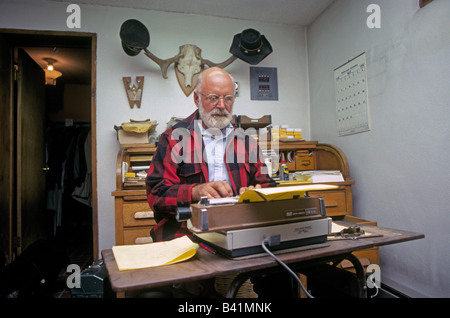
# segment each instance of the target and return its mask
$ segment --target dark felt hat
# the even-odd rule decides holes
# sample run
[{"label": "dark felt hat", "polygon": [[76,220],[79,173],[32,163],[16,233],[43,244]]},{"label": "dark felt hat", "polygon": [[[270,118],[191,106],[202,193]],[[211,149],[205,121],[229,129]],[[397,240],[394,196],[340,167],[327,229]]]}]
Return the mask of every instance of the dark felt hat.
[{"label": "dark felt hat", "polygon": [[150,40],[150,35],[146,27],[142,23],[137,20],[133,19],[129,19],[122,24],[120,31],[120,35],[122,47],[124,49],[125,53],[131,56],[135,56],[139,54],[141,50],[149,46]]},{"label": "dark felt hat", "polygon": [[232,44],[230,48],[230,53],[244,61],[252,65],[255,65],[259,63],[267,56],[273,51],[271,46],[267,39],[256,30],[252,29],[246,29],[241,33],[234,36]]}]

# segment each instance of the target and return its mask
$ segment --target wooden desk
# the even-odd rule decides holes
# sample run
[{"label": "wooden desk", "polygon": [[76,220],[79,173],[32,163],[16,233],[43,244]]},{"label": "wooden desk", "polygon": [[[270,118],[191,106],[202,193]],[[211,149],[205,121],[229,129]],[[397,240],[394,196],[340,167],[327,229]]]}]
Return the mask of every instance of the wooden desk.
[{"label": "wooden desk", "polygon": [[[259,271],[271,270],[280,266],[273,258],[267,255],[236,260],[227,258],[219,254],[213,255],[200,247],[195,257],[182,263],[158,267],[126,271],[119,271],[111,249],[101,251],[110,279],[112,289],[120,296],[125,296],[126,292],[137,291],[172,284],[194,281],[211,278],[221,275],[240,274],[241,277]],[[319,247],[311,246],[303,250],[284,252],[276,254],[279,259],[290,266],[293,270],[307,264],[338,260],[339,259],[348,259],[353,262],[361,279],[364,279],[362,266],[356,258],[352,256],[352,252],[373,247],[394,244],[424,238],[423,234],[416,233],[399,230],[382,228],[371,226],[360,226],[366,231],[375,235],[354,240],[348,239],[330,240]],[[234,290],[227,295],[234,296]],[[238,281],[233,288],[239,287]],[[285,270],[280,267],[280,271]]]}]

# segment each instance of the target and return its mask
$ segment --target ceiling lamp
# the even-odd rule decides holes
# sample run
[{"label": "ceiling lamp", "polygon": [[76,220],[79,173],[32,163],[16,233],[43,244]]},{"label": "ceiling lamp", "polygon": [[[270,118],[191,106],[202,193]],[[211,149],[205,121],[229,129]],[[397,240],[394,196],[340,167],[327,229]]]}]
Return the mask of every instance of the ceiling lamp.
[{"label": "ceiling lamp", "polygon": [[62,73],[54,69],[54,65],[53,65],[56,61],[55,59],[49,58],[44,58],[44,59],[47,63],[47,67],[44,69],[45,73],[45,84],[48,85],[56,85],[56,79],[60,77],[62,74]]}]

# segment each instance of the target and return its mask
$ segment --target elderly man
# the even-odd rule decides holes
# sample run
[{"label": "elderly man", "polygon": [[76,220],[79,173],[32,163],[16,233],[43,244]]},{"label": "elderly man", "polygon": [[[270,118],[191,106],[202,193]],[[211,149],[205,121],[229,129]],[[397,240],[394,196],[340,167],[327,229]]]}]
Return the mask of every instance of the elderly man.
[{"label": "elderly man", "polygon": [[233,104],[235,100],[233,79],[225,70],[215,67],[204,70],[200,75],[194,95],[194,101],[198,109],[188,117],[167,130],[160,136],[159,143],[147,176],[146,183],[148,202],[155,214],[156,225],[150,233],[154,241],[168,240],[184,235],[192,235],[184,222],[180,223],[175,219],[177,206],[188,206],[193,202],[198,202],[203,195],[212,198],[228,197],[235,196],[252,187],[265,187],[274,185],[273,180],[265,173],[262,155],[256,141],[239,129],[235,129],[231,124]]},{"label": "elderly man", "polygon": [[[192,236],[185,222],[180,223],[175,219],[177,207],[188,206],[193,202],[198,202],[203,195],[212,198],[236,196],[249,188],[275,186],[275,182],[267,175],[261,152],[256,141],[240,129],[236,129],[231,125],[232,111],[235,99],[234,92],[234,81],[228,73],[220,68],[211,67],[200,74],[194,96],[194,101],[198,109],[188,117],[167,130],[160,137],[158,146],[148,173],[146,182],[148,201],[155,214],[156,225],[150,233],[154,241],[168,240],[184,235]],[[295,297],[296,293],[292,278],[286,273],[253,277],[254,289],[260,297]],[[185,285],[183,291],[204,297],[214,296],[214,279]],[[170,293],[176,295],[179,291],[171,288]]]}]

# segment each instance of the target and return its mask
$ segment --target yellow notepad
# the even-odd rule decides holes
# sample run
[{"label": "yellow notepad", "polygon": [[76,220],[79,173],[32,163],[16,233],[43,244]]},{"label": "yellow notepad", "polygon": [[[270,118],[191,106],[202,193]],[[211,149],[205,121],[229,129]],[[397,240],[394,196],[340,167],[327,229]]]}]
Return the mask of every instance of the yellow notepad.
[{"label": "yellow notepad", "polygon": [[246,201],[251,202],[267,202],[271,201],[280,200],[292,199],[295,197],[303,197],[306,191],[338,189],[338,187],[334,185],[318,184],[312,185],[302,185],[296,186],[276,187],[260,188],[256,189],[248,190],[241,194],[238,202],[241,203]]},{"label": "yellow notepad", "polygon": [[112,249],[117,265],[120,271],[159,266],[177,263],[184,261],[194,256],[198,248],[198,244],[191,241],[188,236],[185,236],[168,241],[136,245],[127,245],[113,246]]}]

